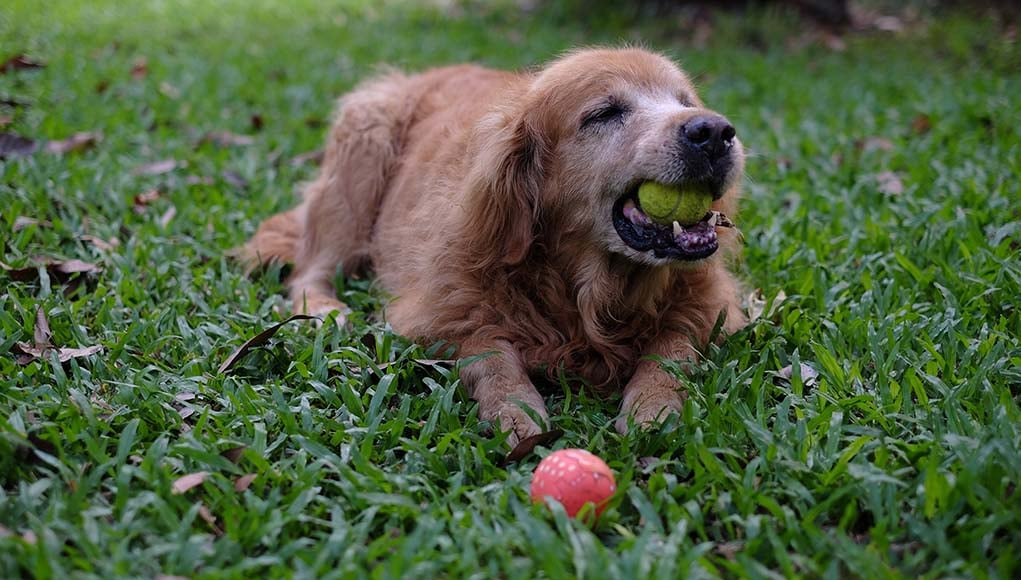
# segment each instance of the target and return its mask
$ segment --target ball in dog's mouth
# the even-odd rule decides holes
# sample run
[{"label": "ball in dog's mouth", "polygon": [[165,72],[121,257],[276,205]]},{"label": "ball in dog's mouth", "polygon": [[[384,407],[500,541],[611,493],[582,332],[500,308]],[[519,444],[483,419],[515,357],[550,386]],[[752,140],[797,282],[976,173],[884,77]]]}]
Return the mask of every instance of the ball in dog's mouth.
[{"label": "ball in dog's mouth", "polygon": [[615,228],[619,236],[626,245],[639,252],[651,251],[656,258],[684,261],[695,261],[707,258],[719,249],[719,244],[716,227],[734,227],[733,223],[723,214],[717,211],[708,211],[701,220],[684,227],[676,221],[669,225],[655,223],[643,210],[634,194],[621,197],[614,205],[612,219]]}]

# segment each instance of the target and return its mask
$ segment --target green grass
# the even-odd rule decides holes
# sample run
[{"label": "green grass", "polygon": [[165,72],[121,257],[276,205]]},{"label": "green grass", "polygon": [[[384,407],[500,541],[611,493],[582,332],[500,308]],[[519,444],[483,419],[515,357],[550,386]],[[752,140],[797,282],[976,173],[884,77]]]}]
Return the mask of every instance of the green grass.
[{"label": "green grass", "polygon": [[[870,33],[847,37],[844,52],[794,41],[803,22],[777,11],[719,17],[706,47],[696,48],[682,17],[593,10],[575,2],[524,13],[505,6],[447,11],[395,2],[12,1],[0,8],[0,59],[23,51],[48,66],[0,75],[0,96],[28,106],[0,105],[9,131],[43,141],[101,130],[103,141],[86,152],[0,160],[1,261],[17,269],[43,256],[97,263],[104,271],[76,285],[62,285],[55,273],[20,279],[0,274],[0,577],[474,577],[478,578],[735,576],[1016,577],[1021,571],[1021,259],[1021,112],[1021,52],[993,19],[950,14],[898,36]],[[618,475],[621,491],[594,531],[528,503],[527,484],[540,453],[503,468],[504,443],[492,437],[458,383],[457,369],[414,362],[444,354],[394,336],[373,314],[381,298],[369,279],[343,281],[343,298],[358,310],[351,334],[293,323],[224,376],[216,368],[243,341],[283,317],[281,272],[248,279],[223,254],[253,232],[260,219],[292,205],[297,185],[315,170],[287,160],[320,146],[334,98],[386,61],[411,70],[467,60],[503,67],[532,66],[573,45],[640,41],[674,56],[696,76],[709,104],[731,117],[751,152],[741,225],[749,240],[741,275],[768,297],[787,294],[776,310],[707,355],[691,379],[684,416],[659,430],[620,437],[611,427],[618,404],[554,388],[548,399],[555,425],[566,433],[553,447],[584,447],[604,456]],[[15,362],[14,342],[32,342],[37,307],[43,309],[59,347],[103,346],[102,354],[68,361]],[[256,138],[248,147],[200,143],[202,134],[224,130]],[[167,158],[188,164],[163,175],[136,175],[135,168]],[[777,377],[781,368],[804,363],[819,373],[815,382]],[[206,481],[182,494],[171,493],[176,479],[201,471]],[[888,171],[897,176],[900,192],[883,192],[878,183]],[[136,208],[135,196],[154,188],[163,195]],[[49,222],[13,231],[18,215]],[[244,474],[257,474],[246,491],[234,487]],[[106,250],[81,235],[120,242]],[[133,79],[131,68],[144,57],[146,73]]]}]

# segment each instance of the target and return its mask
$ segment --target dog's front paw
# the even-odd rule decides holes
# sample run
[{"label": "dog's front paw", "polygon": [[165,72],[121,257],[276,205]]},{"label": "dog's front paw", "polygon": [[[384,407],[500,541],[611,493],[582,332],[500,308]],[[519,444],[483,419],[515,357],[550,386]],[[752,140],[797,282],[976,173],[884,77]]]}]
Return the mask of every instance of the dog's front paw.
[{"label": "dog's front paw", "polygon": [[637,428],[647,428],[663,422],[672,413],[680,414],[683,409],[684,398],[679,392],[670,390],[648,393],[644,397],[640,396],[635,401],[628,401],[627,396],[622,407],[623,412],[614,425],[619,433],[624,434],[628,431],[629,422]]},{"label": "dog's front paw", "polygon": [[[503,401],[490,408],[480,409],[480,419],[495,422],[501,431],[508,432],[507,442],[512,449],[522,440],[543,432],[543,428],[522,407],[524,403],[513,401]],[[535,416],[547,426],[549,422],[545,409],[537,409],[529,405]]]}]

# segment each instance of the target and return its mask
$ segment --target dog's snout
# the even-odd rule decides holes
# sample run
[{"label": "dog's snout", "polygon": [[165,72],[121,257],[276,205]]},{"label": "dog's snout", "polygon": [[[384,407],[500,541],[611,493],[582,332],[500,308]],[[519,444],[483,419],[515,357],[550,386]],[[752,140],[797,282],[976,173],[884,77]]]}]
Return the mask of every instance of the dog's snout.
[{"label": "dog's snout", "polygon": [[703,151],[712,159],[716,160],[728,152],[736,135],[736,130],[725,117],[718,115],[699,115],[688,120],[681,128],[681,135],[683,140]]}]

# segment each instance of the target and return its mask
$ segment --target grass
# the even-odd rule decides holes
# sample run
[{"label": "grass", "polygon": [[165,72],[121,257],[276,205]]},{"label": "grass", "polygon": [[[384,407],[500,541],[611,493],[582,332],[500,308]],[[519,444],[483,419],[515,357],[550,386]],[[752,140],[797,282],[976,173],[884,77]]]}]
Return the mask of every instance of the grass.
[{"label": "grass", "polygon": [[[12,1],[0,9],[0,58],[24,52],[47,67],[0,74],[0,97],[24,103],[0,105],[6,131],[43,141],[101,130],[96,147],[60,156],[43,152],[0,162],[2,261],[14,269],[39,263],[37,256],[97,263],[103,271],[67,284],[56,271],[0,272],[0,566],[0,577],[552,577],[1016,577],[1021,571],[1021,313],[1021,217],[1020,52],[996,19],[952,13],[898,35],[871,33],[848,36],[844,51],[808,41],[796,16],[777,10],[718,16],[704,48],[684,18],[552,2],[528,13],[503,4],[447,8],[392,2]],[[241,342],[282,319],[281,272],[247,278],[223,256],[272,212],[291,206],[296,184],[312,176],[315,166],[287,161],[320,146],[333,98],[386,62],[413,70],[466,59],[504,68],[538,64],[574,44],[638,42],[669,52],[695,74],[709,104],[731,117],[751,150],[742,226],[749,240],[741,275],[776,307],[721,347],[712,347],[691,379],[683,417],[657,430],[620,437],[612,428],[618,401],[600,401],[554,387],[548,398],[555,426],[566,432],[552,447],[584,447],[603,455],[617,473],[620,491],[595,530],[527,502],[529,473],[546,450],[504,467],[505,445],[493,436],[459,386],[457,367],[415,362],[444,356],[441,349],[409,344],[373,315],[382,299],[370,280],[342,280],[343,298],[358,309],[351,334],[292,323],[224,375],[216,368]],[[15,342],[33,342],[37,308],[46,314],[56,346],[103,346],[100,354],[59,363],[51,354],[22,366],[14,359]],[[215,130],[254,136],[253,144],[220,146],[201,139]],[[174,170],[153,176],[137,168],[167,158],[179,162]],[[175,494],[183,476],[199,473],[199,485]],[[19,215],[46,221],[24,228]]]}]

